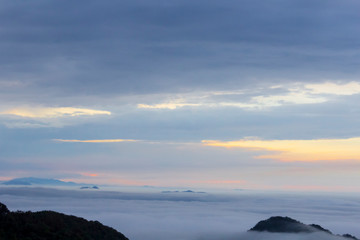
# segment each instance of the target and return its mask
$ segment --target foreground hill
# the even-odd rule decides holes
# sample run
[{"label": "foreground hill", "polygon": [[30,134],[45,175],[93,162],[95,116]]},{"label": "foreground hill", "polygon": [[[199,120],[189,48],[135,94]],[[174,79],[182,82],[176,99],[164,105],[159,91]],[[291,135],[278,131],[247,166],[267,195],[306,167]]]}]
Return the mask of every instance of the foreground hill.
[{"label": "foreground hill", "polygon": [[[309,224],[311,225],[304,224],[296,220],[292,219],[288,217],[284,217],[276,216],[277,217],[272,217],[266,220],[261,221],[248,231],[265,232],[263,231],[274,233],[311,233],[322,232],[334,236],[331,231],[325,229],[319,225],[315,224]],[[349,234],[345,234],[341,236],[348,239],[358,240],[357,238]]]},{"label": "foreground hill", "polygon": [[0,203],[0,240],[48,240],[52,239],[61,240],[128,240],[125,236],[114,229],[103,225],[97,221],[88,221],[82,218],[67,215],[51,211],[31,212],[10,212],[5,205]]}]

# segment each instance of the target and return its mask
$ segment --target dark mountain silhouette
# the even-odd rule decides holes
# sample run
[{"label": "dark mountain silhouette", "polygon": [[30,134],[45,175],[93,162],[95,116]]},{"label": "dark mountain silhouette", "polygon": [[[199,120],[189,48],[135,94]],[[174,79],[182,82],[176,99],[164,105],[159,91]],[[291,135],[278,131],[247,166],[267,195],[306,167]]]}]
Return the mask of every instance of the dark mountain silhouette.
[{"label": "dark mountain silhouette", "polygon": [[249,230],[252,231],[260,231],[277,232],[292,233],[307,232],[307,233],[311,232],[322,231],[318,228],[316,228],[302,223],[296,220],[292,219],[288,217],[284,217],[276,216],[277,217],[272,217],[266,220],[261,221],[254,226],[254,227]]},{"label": "dark mountain silhouette", "polygon": [[128,240],[125,236],[114,229],[103,225],[97,221],[88,221],[82,218],[71,216],[56,212],[51,211],[31,212],[23,212],[19,211],[15,212],[10,212],[5,205],[0,203],[0,240],[45,240],[49,239],[64,240]]},{"label": "dark mountain silhouette", "polygon": [[0,204],[0,217],[3,216],[4,216],[9,213],[10,213],[10,212],[7,207],[7,206],[1,203]]},{"label": "dark mountain silhouette", "polygon": [[175,190],[177,191],[163,191],[160,193],[207,193],[205,192],[197,192],[190,190],[181,191]]},{"label": "dark mountain silhouette", "polygon": [[356,237],[349,234],[343,234],[342,236],[350,239],[357,240],[358,240]]},{"label": "dark mountain silhouette", "polygon": [[327,229],[325,229],[319,225],[315,224],[312,224],[308,225],[316,229],[317,230],[329,233],[330,234],[332,234],[332,232]]},{"label": "dark mountain silhouette", "polygon": [[[261,221],[258,223],[252,228],[248,231],[253,231],[264,232],[262,231],[281,233],[303,233],[324,232],[329,234],[334,235],[332,232],[316,224],[312,224],[308,225],[288,217],[274,216],[276,217],[270,217],[269,219]],[[349,239],[358,240],[357,238],[349,234],[345,234],[341,236]]]}]

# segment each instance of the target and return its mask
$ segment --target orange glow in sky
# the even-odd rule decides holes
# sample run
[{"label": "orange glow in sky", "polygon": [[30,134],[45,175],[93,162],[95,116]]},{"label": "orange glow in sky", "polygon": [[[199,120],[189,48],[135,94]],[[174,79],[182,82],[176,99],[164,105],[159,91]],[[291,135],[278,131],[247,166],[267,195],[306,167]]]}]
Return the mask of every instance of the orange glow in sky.
[{"label": "orange glow in sky", "polygon": [[276,159],[282,161],[307,161],[336,160],[360,160],[360,138],[349,138],[347,139],[326,139],[304,140],[251,140],[227,141],[202,140],[202,143],[207,146],[231,148],[241,148],[253,151],[267,151],[268,153],[259,155],[257,158]]},{"label": "orange glow in sky", "polygon": [[100,176],[98,174],[94,173],[81,173],[81,175],[91,177],[95,177]]}]

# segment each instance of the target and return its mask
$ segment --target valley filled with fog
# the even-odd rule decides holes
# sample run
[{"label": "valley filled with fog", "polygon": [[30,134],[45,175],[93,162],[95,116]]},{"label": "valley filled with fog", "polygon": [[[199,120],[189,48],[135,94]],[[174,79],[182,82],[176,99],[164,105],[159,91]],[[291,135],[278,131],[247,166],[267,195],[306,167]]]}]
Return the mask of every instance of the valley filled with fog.
[{"label": "valley filled with fog", "polygon": [[0,201],[7,205],[11,211],[21,210],[28,211],[52,210],[85,218],[89,220],[97,220],[104,224],[112,227],[126,235],[131,240],[180,240],[184,239],[193,240],[237,239],[241,240],[258,239],[343,239],[336,237],[330,237],[324,233],[298,234],[263,233],[246,232],[258,222],[273,216],[288,216],[307,224],[316,223],[336,234],[343,234],[347,233],[360,237],[359,225],[360,219],[360,199],[359,195],[341,194],[308,194],[277,192],[231,191],[224,193],[182,192],[167,192],[155,191],[133,192],[90,190],[65,190],[45,188],[3,187],[0,190]]}]

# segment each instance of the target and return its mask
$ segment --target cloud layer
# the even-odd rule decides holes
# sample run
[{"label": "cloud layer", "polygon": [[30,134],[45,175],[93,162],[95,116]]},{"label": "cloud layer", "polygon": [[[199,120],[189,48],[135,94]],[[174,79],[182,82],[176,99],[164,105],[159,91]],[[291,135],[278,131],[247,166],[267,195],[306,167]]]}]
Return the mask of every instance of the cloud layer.
[{"label": "cloud layer", "polygon": [[12,188],[0,188],[1,200],[12,210],[53,210],[84,217],[91,220],[97,220],[120,231],[132,240],[151,239],[149,240],[182,239],[198,240],[203,239],[253,239],[254,235],[262,239],[299,239],[303,240],[322,239],[334,239],[328,236],[320,234],[300,235],[284,234],[244,233],[259,221],[275,215],[289,216],[305,223],[317,223],[337,234],[349,233],[353,235],[360,235],[358,227],[359,217],[359,205],[358,196],[344,195],[308,195],[276,193],[242,192],[235,194],[210,194],[176,193],[165,194],[156,192],[136,193],[117,192],[95,191],[68,191],[30,188],[26,189]]},{"label": "cloud layer", "polygon": [[17,116],[27,118],[48,118],[69,117],[84,116],[88,115],[92,116],[93,115],[111,115],[111,112],[98,110],[80,108],[66,107],[61,107],[57,108],[19,108],[11,109],[1,112],[0,114]]}]

